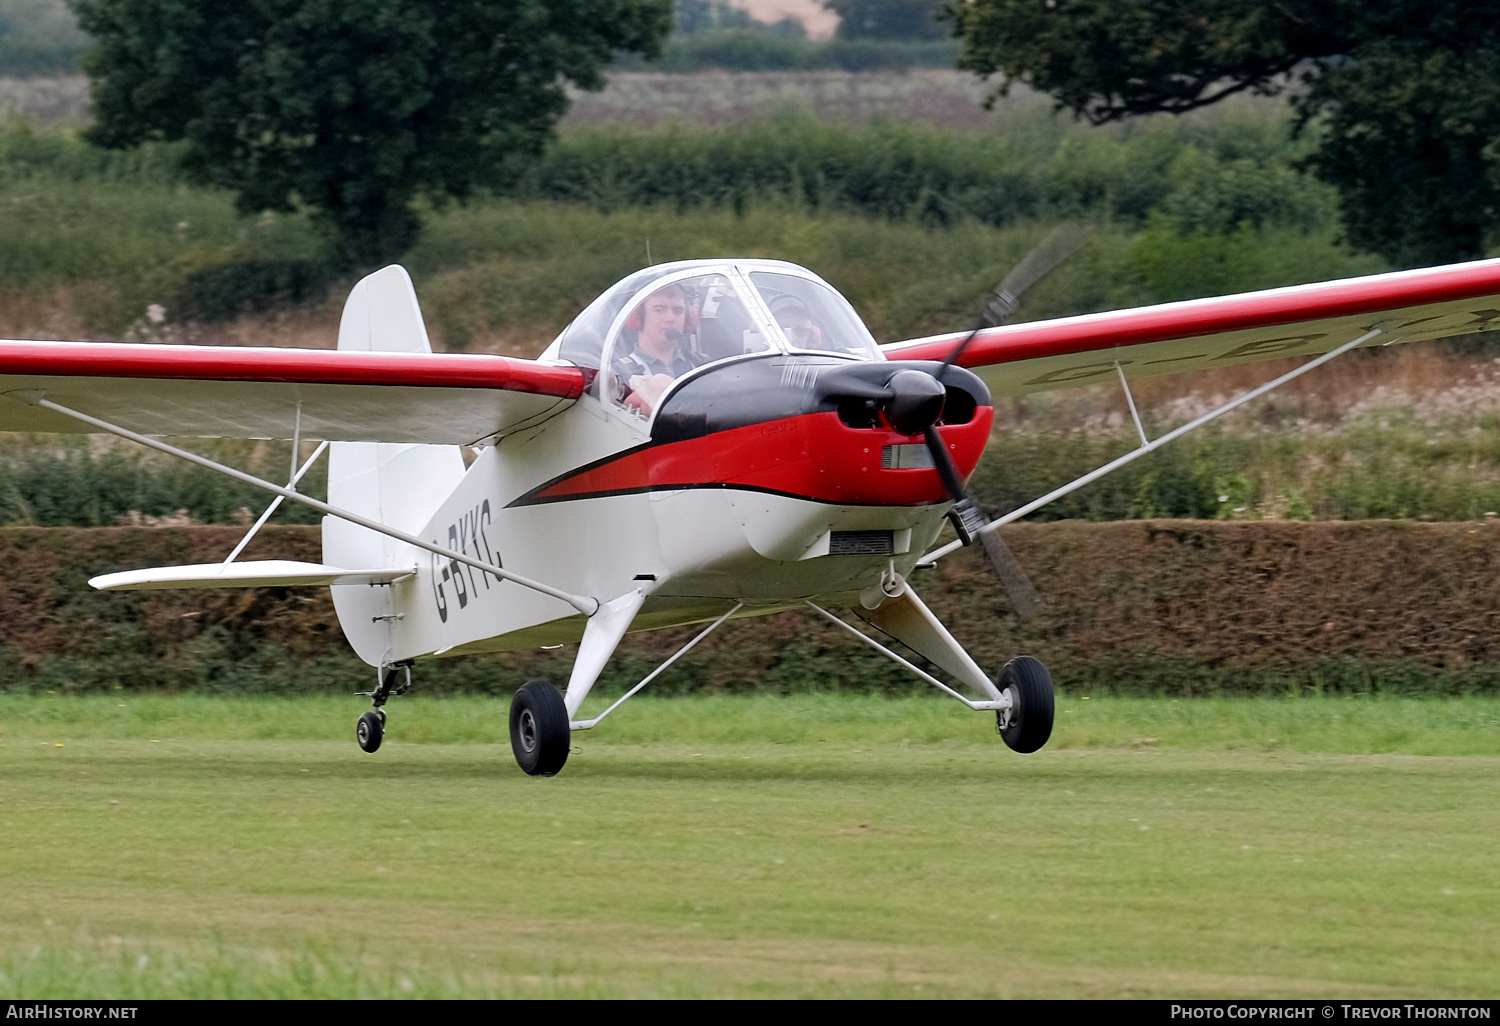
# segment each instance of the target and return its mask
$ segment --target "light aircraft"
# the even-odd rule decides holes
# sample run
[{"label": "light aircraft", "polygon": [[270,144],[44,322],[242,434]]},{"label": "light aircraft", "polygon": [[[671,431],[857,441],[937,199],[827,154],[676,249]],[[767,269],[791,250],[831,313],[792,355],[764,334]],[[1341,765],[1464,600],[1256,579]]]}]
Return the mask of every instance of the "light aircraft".
[{"label": "light aircraft", "polygon": [[[387,701],[410,686],[412,665],[430,657],[578,644],[566,690],[538,680],[522,684],[510,704],[510,737],[522,770],[548,776],[564,767],[574,731],[590,729],[726,620],[802,608],[852,633],[971,709],[995,714],[1001,738],[1020,753],[1040,749],[1052,732],[1053,682],[1039,661],[1018,655],[991,677],[931,613],[908,582],[915,570],[974,540],[985,544],[1019,608],[1035,600],[994,530],[1348,350],[1500,328],[1500,260],[1478,262],[1031,323],[1003,324],[1019,293],[1073,244],[1059,244],[1006,279],[975,330],[879,345],[843,296],[809,270],[775,260],[696,260],[645,267],[603,293],[535,360],[432,352],[411,281],[399,265],[372,273],[351,290],[334,350],[0,340],[0,431],[113,433],[256,485],[276,498],[223,563],[125,570],[92,580],[102,590],[329,585],[345,636],[376,677],[355,736],[366,753],[380,748]],[[962,491],[990,436],[993,398],[1112,381],[1123,386],[1142,444],[1129,454],[996,520],[986,521]],[[1147,438],[1129,390],[1130,379],[1292,356],[1310,360],[1162,437]],[[581,705],[625,632],[704,624],[696,636],[603,713],[580,720]],[[251,536],[284,499],[322,510],[323,563],[236,560]],[[168,444],[163,435],[292,440],[293,458],[286,484],[264,480]],[[298,479],[327,452],[327,502],[298,492]],[[930,673],[832,611],[837,607],[921,656]],[[959,538],[937,544],[947,522]],[[318,445],[299,465],[304,441]]]}]

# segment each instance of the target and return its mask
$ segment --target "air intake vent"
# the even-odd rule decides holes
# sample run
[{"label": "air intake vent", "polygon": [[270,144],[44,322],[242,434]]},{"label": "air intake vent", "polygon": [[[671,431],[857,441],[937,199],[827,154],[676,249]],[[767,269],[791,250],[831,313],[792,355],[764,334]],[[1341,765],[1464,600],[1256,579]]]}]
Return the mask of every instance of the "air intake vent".
[{"label": "air intake vent", "polygon": [[934,468],[934,463],[931,453],[925,445],[917,444],[886,445],[882,449],[882,469],[919,469]]},{"label": "air intake vent", "polygon": [[832,556],[843,555],[871,555],[888,556],[894,554],[894,532],[890,530],[876,531],[834,531],[830,534],[828,555]]}]

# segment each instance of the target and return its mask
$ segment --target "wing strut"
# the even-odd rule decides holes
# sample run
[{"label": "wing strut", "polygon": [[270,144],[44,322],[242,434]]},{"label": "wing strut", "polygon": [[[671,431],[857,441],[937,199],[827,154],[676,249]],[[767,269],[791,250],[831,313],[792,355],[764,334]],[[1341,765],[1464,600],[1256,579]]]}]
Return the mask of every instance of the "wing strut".
[{"label": "wing strut", "polygon": [[[1387,330],[1388,322],[1382,322],[1351,341],[1313,359],[1271,381],[1240,395],[1221,406],[1153,440],[1148,441],[1126,384],[1126,394],[1142,443],[1139,447],[1109,463],[1021,507],[991,521],[975,533],[982,535],[1021,518],[1059,498],[1085,486],[1195,429],[1284,384],[1352,349],[1359,347]],[[963,546],[962,540],[955,540],[928,553],[919,560],[918,565],[927,565]],[[1123,369],[1115,365],[1125,383]]]},{"label": "wing strut", "polygon": [[324,513],[510,581],[568,603],[585,616],[591,618],[601,605],[595,598],[568,593],[393,528],[389,526],[309,497],[291,488],[286,488],[179,448],[52,402],[35,392],[9,392],[8,397],[54,411],[105,431],[231,477],[284,498],[305,504]]}]

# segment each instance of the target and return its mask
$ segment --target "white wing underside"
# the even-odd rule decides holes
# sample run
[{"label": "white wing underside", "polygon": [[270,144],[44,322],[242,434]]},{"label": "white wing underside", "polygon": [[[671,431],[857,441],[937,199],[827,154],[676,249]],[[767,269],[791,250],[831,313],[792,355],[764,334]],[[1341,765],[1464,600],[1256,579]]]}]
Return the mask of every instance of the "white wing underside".
[{"label": "white wing underside", "polygon": [[300,403],[300,437],[311,440],[469,444],[528,427],[569,406],[571,398],[498,389],[388,385],[222,381],[0,374],[0,431],[87,433],[96,429],[28,402],[35,395],[145,435],[263,439],[291,439],[297,430]]},{"label": "white wing underside", "polygon": [[[958,362],[980,376],[996,396],[1012,396],[1110,381],[1123,371],[1128,379],[1173,374],[1288,357],[1307,357],[1330,351],[1377,326],[1382,331],[1366,345],[1370,347],[1456,336],[1500,327],[1500,259],[1432,268],[1006,326],[980,331]],[[944,359],[968,334],[957,332],[883,346],[890,359]]]}]

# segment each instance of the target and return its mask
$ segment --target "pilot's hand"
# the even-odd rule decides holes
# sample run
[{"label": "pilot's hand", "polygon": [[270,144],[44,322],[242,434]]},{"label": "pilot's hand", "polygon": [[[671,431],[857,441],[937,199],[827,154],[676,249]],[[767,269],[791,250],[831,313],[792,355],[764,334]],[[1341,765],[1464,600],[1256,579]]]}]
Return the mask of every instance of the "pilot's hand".
[{"label": "pilot's hand", "polygon": [[659,402],[662,395],[671,385],[674,379],[669,375],[659,373],[651,375],[638,375],[630,377],[629,384],[631,391],[624,401],[626,406],[648,415]]}]

